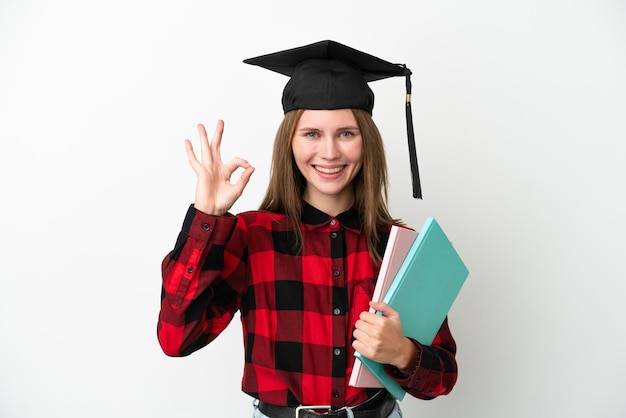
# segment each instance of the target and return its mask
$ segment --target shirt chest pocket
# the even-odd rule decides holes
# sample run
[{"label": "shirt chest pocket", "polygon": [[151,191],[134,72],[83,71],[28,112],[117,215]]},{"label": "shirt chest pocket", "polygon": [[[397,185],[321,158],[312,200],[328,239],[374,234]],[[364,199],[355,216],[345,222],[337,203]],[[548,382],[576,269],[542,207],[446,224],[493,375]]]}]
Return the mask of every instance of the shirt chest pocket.
[{"label": "shirt chest pocket", "polygon": [[352,325],[356,322],[361,312],[369,310],[369,303],[372,299],[372,296],[374,292],[375,284],[373,279],[366,279],[360,281],[354,285],[354,288],[351,296],[351,300],[349,300],[351,316],[350,321]]}]

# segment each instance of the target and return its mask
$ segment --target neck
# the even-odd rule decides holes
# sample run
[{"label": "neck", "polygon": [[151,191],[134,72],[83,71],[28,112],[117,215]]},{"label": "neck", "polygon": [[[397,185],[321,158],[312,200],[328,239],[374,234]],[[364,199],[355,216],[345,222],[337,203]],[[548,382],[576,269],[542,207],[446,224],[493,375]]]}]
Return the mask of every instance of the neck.
[{"label": "neck", "polygon": [[319,210],[331,216],[336,216],[350,209],[354,204],[354,194],[352,190],[346,190],[346,193],[342,193],[339,195],[327,195],[319,193],[312,193],[308,188],[304,190],[303,198],[305,201]]}]

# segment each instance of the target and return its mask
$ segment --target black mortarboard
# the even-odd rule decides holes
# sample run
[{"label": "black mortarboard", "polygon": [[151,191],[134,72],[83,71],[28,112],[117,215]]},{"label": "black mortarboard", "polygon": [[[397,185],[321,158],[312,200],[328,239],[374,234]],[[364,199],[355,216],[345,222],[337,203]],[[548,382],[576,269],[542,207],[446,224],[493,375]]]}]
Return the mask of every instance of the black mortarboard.
[{"label": "black mortarboard", "polygon": [[328,110],[350,108],[364,109],[371,114],[374,106],[374,95],[367,83],[395,76],[404,76],[406,80],[406,115],[409,152],[413,186],[413,197],[422,199],[416,154],[410,98],[411,94],[411,72],[405,65],[392,63],[333,41],[327,40],[312,44],[244,60],[244,63],[256,65],[291,77],[283,92],[282,102],[284,113],[297,109],[309,109]]}]

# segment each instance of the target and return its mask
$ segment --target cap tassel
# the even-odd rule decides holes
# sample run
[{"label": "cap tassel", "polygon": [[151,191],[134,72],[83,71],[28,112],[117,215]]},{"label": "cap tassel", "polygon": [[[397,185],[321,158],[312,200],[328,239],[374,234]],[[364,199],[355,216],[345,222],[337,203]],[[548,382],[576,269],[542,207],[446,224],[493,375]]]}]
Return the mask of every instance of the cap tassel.
[{"label": "cap tassel", "polygon": [[410,77],[412,73],[404,64],[403,66],[405,71],[406,85],[406,115],[407,133],[409,153],[411,174],[412,175],[413,197],[417,199],[422,199],[422,194],[417,159],[412,115],[411,100],[411,94],[412,86]]}]

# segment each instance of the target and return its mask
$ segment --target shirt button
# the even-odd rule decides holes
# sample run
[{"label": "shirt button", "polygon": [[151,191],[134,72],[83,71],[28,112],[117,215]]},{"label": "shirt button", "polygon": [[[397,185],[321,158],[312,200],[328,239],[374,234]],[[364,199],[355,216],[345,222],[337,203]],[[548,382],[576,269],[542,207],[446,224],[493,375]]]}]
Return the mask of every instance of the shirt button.
[{"label": "shirt button", "polygon": [[194,268],[190,266],[189,268],[188,266],[187,272],[189,273],[193,273],[194,269]]},{"label": "shirt button", "polygon": [[333,390],[332,394],[334,398],[339,398],[340,395],[338,390]]},{"label": "shirt button", "polygon": [[336,220],[334,219],[333,218],[330,222],[331,225],[335,225],[336,224]]},{"label": "shirt button", "polygon": [[208,223],[204,223],[202,226],[202,228],[206,231],[208,231],[210,229],[210,225]]},{"label": "shirt button", "polygon": [[335,239],[333,238],[337,238],[337,235],[339,235],[335,232],[333,232],[330,234],[331,238]]},{"label": "shirt button", "polygon": [[341,313],[341,309],[337,308],[336,307],[333,311],[333,314],[336,315],[340,315]]},{"label": "shirt button", "polygon": [[341,349],[337,348],[335,348],[333,352],[335,356],[337,356],[341,354]]},{"label": "shirt button", "polygon": [[333,272],[333,276],[337,277],[338,275],[339,277],[340,273],[338,270],[334,270]]}]

